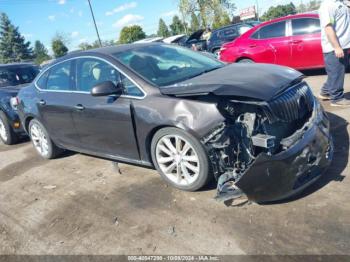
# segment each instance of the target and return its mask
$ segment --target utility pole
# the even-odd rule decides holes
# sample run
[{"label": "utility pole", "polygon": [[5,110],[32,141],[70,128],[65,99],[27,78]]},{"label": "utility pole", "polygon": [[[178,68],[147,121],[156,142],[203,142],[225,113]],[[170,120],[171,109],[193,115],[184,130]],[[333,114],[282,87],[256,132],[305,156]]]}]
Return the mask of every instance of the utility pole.
[{"label": "utility pole", "polygon": [[257,10],[256,9],[257,15],[257,19],[260,23],[259,9],[259,0],[256,0],[256,4]]},{"label": "utility pole", "polygon": [[97,36],[100,46],[101,48],[102,46],[102,44],[99,33],[96,22],[95,18],[91,4],[90,0],[88,0],[89,5],[90,9],[94,24]]}]

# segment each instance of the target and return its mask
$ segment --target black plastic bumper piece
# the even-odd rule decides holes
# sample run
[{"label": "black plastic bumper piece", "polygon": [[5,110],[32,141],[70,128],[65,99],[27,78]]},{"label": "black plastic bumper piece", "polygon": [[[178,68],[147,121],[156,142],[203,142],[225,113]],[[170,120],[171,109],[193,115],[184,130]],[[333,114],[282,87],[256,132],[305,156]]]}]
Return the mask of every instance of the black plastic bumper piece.
[{"label": "black plastic bumper piece", "polygon": [[247,196],[251,201],[262,203],[286,199],[296,194],[317,180],[330,165],[333,157],[333,145],[331,136],[329,133],[329,120],[321,108],[315,120],[299,141],[286,151],[284,151],[277,155],[271,156],[264,154],[259,155],[253,164],[236,184]]}]

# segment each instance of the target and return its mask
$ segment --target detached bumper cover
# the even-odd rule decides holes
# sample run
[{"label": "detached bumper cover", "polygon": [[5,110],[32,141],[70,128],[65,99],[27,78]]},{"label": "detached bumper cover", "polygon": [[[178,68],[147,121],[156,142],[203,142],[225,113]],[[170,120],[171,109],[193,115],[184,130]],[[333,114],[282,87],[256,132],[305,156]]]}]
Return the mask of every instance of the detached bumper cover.
[{"label": "detached bumper cover", "polygon": [[276,155],[271,156],[266,154],[260,154],[252,165],[240,179],[235,184],[251,201],[258,202],[268,202],[280,200],[287,198],[299,192],[317,180],[328,167],[331,163],[333,155],[333,145],[331,136],[329,130],[329,122],[328,118],[318,102],[316,102],[313,115],[309,122],[305,125],[300,135],[294,144],[286,150]]}]

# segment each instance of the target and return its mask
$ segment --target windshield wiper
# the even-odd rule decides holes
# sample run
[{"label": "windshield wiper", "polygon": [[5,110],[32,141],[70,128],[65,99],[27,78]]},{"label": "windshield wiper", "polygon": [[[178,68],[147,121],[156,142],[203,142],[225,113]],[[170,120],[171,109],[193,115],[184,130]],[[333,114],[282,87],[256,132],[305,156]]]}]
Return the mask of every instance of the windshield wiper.
[{"label": "windshield wiper", "polygon": [[208,73],[216,70],[222,68],[221,65],[220,67],[216,67],[209,69],[206,70],[202,72],[195,76],[192,77],[194,77]]},{"label": "windshield wiper", "polygon": [[216,70],[222,68],[223,68],[223,66],[219,66],[217,67],[216,67],[209,69],[203,71],[197,74],[189,76],[180,80],[178,80],[168,83],[162,87],[168,86],[166,87],[168,87],[188,80],[199,76]]},{"label": "windshield wiper", "polygon": [[182,80],[181,82],[184,81],[197,77],[202,75],[216,70],[221,68],[223,67],[213,67],[215,68],[208,69],[203,71],[199,73],[188,77]]}]

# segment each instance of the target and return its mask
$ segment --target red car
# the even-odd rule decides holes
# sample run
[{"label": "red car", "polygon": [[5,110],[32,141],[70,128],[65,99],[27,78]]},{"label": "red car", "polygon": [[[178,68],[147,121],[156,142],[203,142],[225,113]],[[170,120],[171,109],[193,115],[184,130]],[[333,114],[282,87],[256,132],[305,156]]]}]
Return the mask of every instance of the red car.
[{"label": "red car", "polygon": [[301,14],[284,17],[260,24],[247,32],[234,41],[224,45],[221,49],[219,58],[223,61],[231,63],[238,62],[246,62],[269,63],[292,67],[299,70],[306,69],[324,68],[324,62],[321,44],[321,33],[319,16],[314,12],[309,14]]}]

